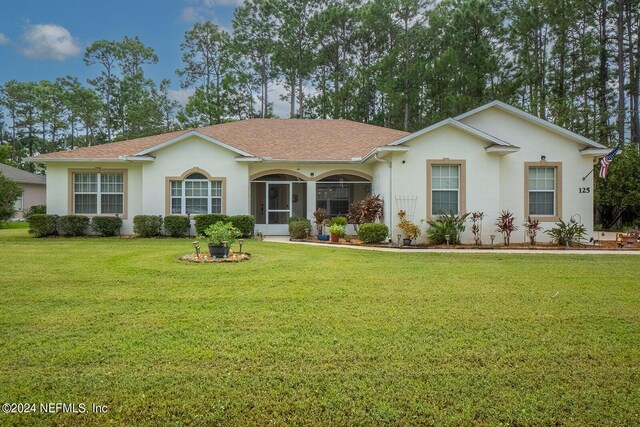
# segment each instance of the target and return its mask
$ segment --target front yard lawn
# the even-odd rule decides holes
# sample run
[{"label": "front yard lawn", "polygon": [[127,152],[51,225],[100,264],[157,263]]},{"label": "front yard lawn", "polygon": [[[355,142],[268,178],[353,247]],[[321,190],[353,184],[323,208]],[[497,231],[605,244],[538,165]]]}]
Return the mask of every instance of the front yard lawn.
[{"label": "front yard lawn", "polygon": [[107,414],[0,414],[0,424],[85,425],[378,425],[382,424],[493,425],[638,425],[640,421],[640,259],[635,256],[388,253],[246,241],[245,250],[252,253],[252,261],[238,264],[187,264],[176,259],[192,250],[191,239],[123,239],[114,238],[28,239],[25,230],[0,230],[0,403],[11,402],[106,404]]}]

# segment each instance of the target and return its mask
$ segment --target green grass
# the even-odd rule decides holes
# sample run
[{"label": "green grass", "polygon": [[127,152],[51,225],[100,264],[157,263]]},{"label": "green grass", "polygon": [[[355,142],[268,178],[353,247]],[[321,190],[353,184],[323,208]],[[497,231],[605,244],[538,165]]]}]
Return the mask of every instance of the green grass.
[{"label": "green grass", "polygon": [[18,221],[4,222],[0,221],[0,229],[27,229],[29,224],[25,221]]},{"label": "green grass", "polygon": [[108,405],[107,414],[0,414],[0,425],[256,425],[638,425],[640,421],[640,259],[633,256],[386,253],[247,241],[246,248],[254,258],[243,264],[192,265],[179,262],[176,257],[192,250],[189,239],[36,239],[26,237],[26,230],[0,230],[0,402],[63,402]]}]

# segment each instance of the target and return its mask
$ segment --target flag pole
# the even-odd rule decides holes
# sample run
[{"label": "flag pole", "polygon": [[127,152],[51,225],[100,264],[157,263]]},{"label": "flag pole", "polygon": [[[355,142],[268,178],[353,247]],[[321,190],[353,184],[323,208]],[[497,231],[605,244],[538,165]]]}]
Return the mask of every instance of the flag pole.
[{"label": "flag pole", "polygon": [[582,181],[585,181],[587,177],[593,173],[594,169],[593,166],[591,170],[587,175],[586,174],[583,178],[582,176]]}]

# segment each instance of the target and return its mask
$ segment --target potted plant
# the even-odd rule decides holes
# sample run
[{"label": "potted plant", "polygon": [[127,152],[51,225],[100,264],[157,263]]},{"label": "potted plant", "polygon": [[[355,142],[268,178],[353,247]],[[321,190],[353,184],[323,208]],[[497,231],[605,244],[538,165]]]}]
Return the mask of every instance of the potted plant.
[{"label": "potted plant", "polygon": [[201,240],[207,241],[211,257],[217,258],[224,257],[228,257],[230,245],[234,243],[238,237],[242,236],[242,232],[233,226],[232,222],[226,222],[219,221],[204,229],[204,235],[197,237]]},{"label": "potted plant", "polygon": [[402,210],[398,213],[400,220],[398,228],[402,230],[407,237],[403,239],[403,246],[410,246],[413,240],[420,236],[421,232],[419,226],[412,222],[406,219],[406,212]]},{"label": "potted plant", "polygon": [[325,225],[329,216],[326,210],[321,208],[317,208],[313,213],[314,221],[316,224],[317,235],[317,239],[323,241],[329,241],[329,235],[323,234],[324,229],[324,225]]},{"label": "potted plant", "polygon": [[336,223],[336,224],[331,225],[329,229],[331,237],[331,241],[334,242],[339,242],[339,239],[345,236],[345,227],[342,225]]}]

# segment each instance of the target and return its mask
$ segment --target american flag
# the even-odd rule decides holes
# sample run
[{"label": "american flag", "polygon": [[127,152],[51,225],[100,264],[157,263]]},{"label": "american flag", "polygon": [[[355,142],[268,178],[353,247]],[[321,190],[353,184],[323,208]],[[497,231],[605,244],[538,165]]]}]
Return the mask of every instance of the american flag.
[{"label": "american flag", "polygon": [[620,145],[617,145],[610,153],[601,160],[601,167],[599,175],[602,178],[606,178],[606,177],[608,170],[609,165],[613,160],[617,154],[620,149]]}]

